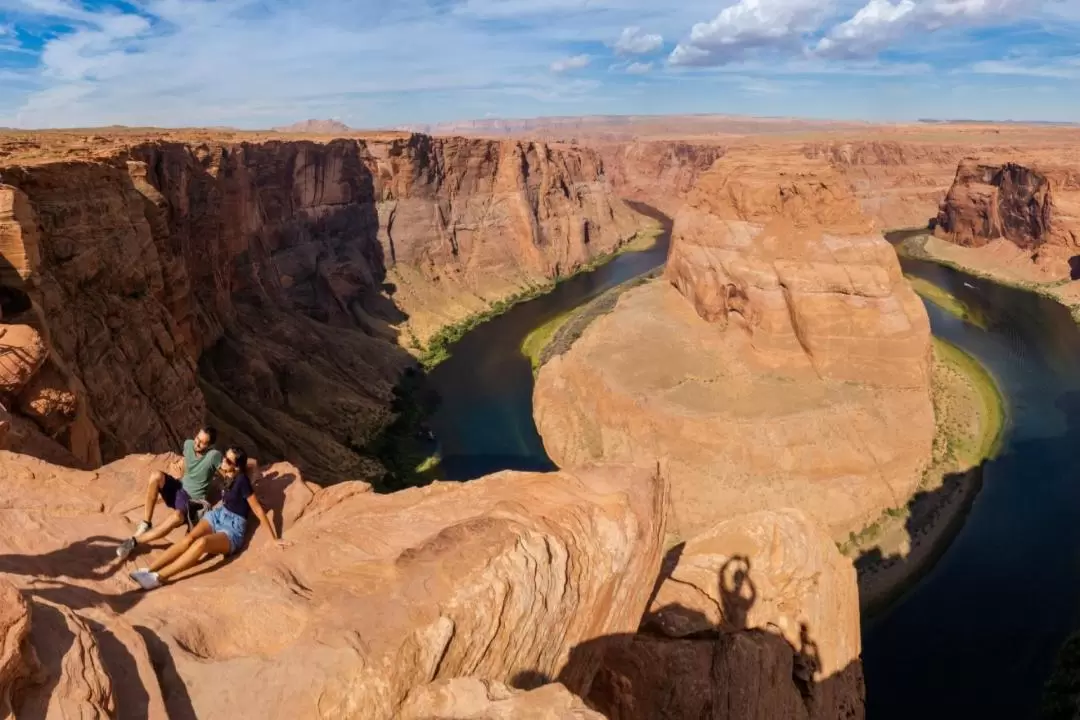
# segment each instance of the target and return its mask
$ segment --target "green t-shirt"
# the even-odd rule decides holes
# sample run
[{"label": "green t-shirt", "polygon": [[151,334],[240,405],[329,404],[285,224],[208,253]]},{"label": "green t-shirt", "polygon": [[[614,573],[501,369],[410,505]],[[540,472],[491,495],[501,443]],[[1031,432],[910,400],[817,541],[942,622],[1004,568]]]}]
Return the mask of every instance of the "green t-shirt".
[{"label": "green t-shirt", "polygon": [[193,439],[188,439],[183,444],[184,472],[181,481],[185,490],[192,499],[205,500],[214,475],[222,464],[222,456],[220,451],[212,448],[208,450],[201,456],[196,454]]}]

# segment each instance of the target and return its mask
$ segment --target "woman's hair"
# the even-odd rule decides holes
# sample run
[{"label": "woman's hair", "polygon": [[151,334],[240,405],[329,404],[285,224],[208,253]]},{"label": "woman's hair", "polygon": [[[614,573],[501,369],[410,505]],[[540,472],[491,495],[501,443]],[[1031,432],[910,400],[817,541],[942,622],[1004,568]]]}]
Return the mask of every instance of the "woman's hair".
[{"label": "woman's hair", "polygon": [[248,457],[245,451],[237,445],[233,445],[228,448],[227,453],[231,453],[235,459],[235,465],[237,469],[236,475],[232,479],[226,478],[226,487],[230,486],[237,476],[241,474],[247,474]]}]

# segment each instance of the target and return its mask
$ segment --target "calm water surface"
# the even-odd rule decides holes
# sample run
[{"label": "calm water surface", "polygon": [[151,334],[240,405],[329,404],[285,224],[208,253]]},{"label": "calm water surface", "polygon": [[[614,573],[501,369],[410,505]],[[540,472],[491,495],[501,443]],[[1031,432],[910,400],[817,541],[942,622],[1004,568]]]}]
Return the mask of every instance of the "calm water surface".
[{"label": "calm water surface", "polygon": [[928,262],[902,260],[905,271],[935,283],[986,315],[990,328],[984,332],[928,305],[934,334],[955,343],[979,359],[996,377],[1008,404],[1009,423],[1000,456],[985,467],[983,488],[962,531],[930,574],[890,612],[863,629],[869,720],[924,718],[1033,718],[1044,680],[1048,676],[1060,644],[1080,620],[1080,333],[1067,310],[1051,300],[993,284]]},{"label": "calm water surface", "polygon": [[[930,574],[888,613],[864,628],[864,655],[870,720],[991,718],[1016,719],[1031,717],[1061,641],[1080,623],[1080,333],[1066,310],[1050,300],[996,285],[926,262],[903,260],[904,270],[943,287],[987,316],[990,329],[983,331],[929,306],[933,332],[972,353],[996,376],[1008,404],[1009,424],[1000,456],[985,467],[984,486],[962,531]],[[502,469],[553,470],[532,420],[533,378],[528,360],[520,354],[520,344],[531,330],[624,281],[659,266],[666,258],[671,226],[666,233],[651,252],[624,254],[597,270],[562,283],[552,293],[519,306],[472,331],[451,348],[453,357],[435,369],[431,379],[443,401],[431,424],[439,439],[445,475],[450,479],[467,480]]]},{"label": "calm water surface", "polygon": [[431,426],[439,440],[443,474],[450,480],[466,480],[504,469],[544,471],[556,469],[545,452],[532,417],[533,376],[529,360],[521,354],[520,346],[527,335],[545,322],[579,306],[618,284],[654,269],[665,262],[670,238],[670,220],[648,206],[632,204],[635,209],[660,221],[665,231],[649,251],[624,253],[592,272],[579,275],[559,284],[552,292],[520,305],[471,331],[449,349],[453,355],[431,372],[431,382],[441,398],[440,406],[431,420]]}]

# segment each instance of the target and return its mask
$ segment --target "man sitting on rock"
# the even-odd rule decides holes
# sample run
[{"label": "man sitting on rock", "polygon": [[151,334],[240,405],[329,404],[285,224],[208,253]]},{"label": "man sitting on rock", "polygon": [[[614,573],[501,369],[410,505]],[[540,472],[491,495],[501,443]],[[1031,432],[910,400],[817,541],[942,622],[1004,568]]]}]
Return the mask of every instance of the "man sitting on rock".
[{"label": "man sitting on rock", "polygon": [[[124,541],[116,550],[118,558],[125,559],[132,553],[139,543],[148,543],[165,537],[173,530],[187,523],[194,504],[206,504],[206,497],[212,481],[222,464],[222,454],[213,447],[216,440],[216,431],[213,427],[207,426],[199,430],[194,439],[185,440],[182,451],[183,459],[181,480],[160,471],[152,472],[147,483],[144,519],[137,527],[134,536]],[[171,512],[164,522],[155,528],[151,522],[159,494]]]}]

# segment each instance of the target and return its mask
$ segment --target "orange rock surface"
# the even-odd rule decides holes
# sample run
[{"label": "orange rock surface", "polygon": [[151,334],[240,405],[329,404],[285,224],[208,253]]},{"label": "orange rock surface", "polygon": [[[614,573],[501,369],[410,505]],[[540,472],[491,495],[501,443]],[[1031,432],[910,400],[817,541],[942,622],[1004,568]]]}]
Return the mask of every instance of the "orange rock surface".
[{"label": "orange rock surface", "polygon": [[537,708],[536,717],[591,717],[556,687],[518,697],[491,685],[461,684],[422,689],[429,683],[463,676],[533,688],[537,678],[559,678],[570,686],[588,686],[602,658],[588,643],[603,637],[636,631],[660,565],[665,519],[666,485],[654,474],[615,466],[547,475],[504,473],[465,485],[441,484],[388,496],[372,494],[364,483],[345,483],[323,490],[304,482],[293,466],[273,465],[257,482],[256,491],[275,523],[282,523],[285,546],[277,546],[260,527],[245,550],[233,559],[198,568],[164,588],[148,593],[137,592],[126,575],[146,558],[118,564],[113,550],[135,521],[147,471],[163,466],[168,457],[132,456],[94,472],[67,470],[24,456],[0,452],[0,506],[5,512],[0,542],[0,707],[13,707],[16,715],[103,717],[393,717],[408,700],[412,709],[479,708],[484,712],[451,717],[506,717],[511,709]]},{"label": "orange rock surface", "polygon": [[601,672],[591,687],[589,698],[608,718],[707,718],[711,720],[742,720],[746,718],[814,718],[825,720],[864,718],[864,692],[860,656],[859,602],[854,569],[828,537],[798,510],[756,512],[721,523],[672,550],[642,632],[625,645],[611,644]]},{"label": "orange rock surface", "polygon": [[902,276],[894,252],[863,214],[844,180],[825,162],[792,158],[773,166],[729,154],[704,176],[677,218],[666,278],[624,294],[614,312],[595,321],[571,349],[541,369],[534,394],[535,418],[549,455],[563,468],[596,461],[666,462],[672,486],[673,528],[680,537],[691,537],[722,519],[758,510],[797,506],[840,539],[870,523],[885,509],[903,504],[917,486],[930,451],[934,422],[929,392],[929,324],[924,308]]},{"label": "orange rock surface", "polygon": [[1046,254],[1065,264],[1061,269],[1066,270],[1068,259],[1080,250],[1080,165],[1054,167],[1043,164],[1029,166],[1013,163],[993,165],[970,161],[959,164],[953,185],[943,203],[935,222],[935,232],[937,236],[963,246],[981,247],[994,240],[1006,239],[1021,249],[1041,255]]}]

